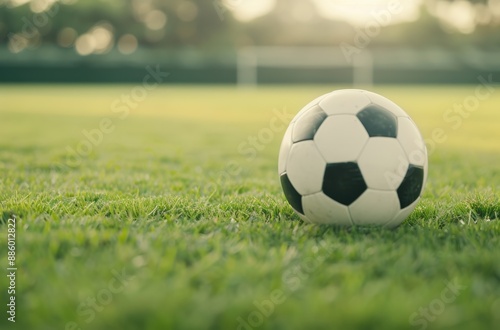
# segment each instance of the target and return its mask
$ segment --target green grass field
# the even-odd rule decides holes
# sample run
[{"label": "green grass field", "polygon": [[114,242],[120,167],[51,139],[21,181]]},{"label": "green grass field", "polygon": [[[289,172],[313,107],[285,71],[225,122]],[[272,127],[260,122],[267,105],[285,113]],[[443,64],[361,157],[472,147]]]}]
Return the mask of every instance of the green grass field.
[{"label": "green grass field", "polygon": [[[122,94],[130,94],[134,86],[0,86],[0,195],[2,218],[0,225],[0,257],[7,275],[7,220],[14,214],[17,218],[17,246],[16,324],[7,321],[8,282],[3,274],[1,329],[399,329],[500,329],[500,129],[500,91],[496,91],[463,119],[445,120],[444,112],[474,93],[475,86],[450,87],[436,86],[380,87],[373,89],[400,104],[414,119],[430,144],[430,177],[423,198],[410,218],[395,230],[373,229],[339,229],[302,223],[284,199],[277,174],[277,154],[285,127],[276,111],[294,114],[314,97],[334,89],[330,86],[265,87],[254,90],[241,90],[231,87],[165,86],[152,91],[125,117],[116,103]],[[95,131],[103,120],[108,133],[90,144],[81,131]],[[249,152],[248,137],[257,137],[258,145]],[[281,128],[269,136],[271,119]],[[73,154],[79,147],[89,155]]]}]

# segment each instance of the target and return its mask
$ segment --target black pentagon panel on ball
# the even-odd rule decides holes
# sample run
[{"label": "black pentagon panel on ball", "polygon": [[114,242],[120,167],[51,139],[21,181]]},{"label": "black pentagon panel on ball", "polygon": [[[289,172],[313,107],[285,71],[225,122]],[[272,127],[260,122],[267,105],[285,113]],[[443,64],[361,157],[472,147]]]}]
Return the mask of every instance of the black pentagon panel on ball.
[{"label": "black pentagon panel on ball", "polygon": [[424,172],[423,168],[414,165],[410,165],[408,170],[403,181],[397,190],[398,195],[400,203],[401,209],[403,209],[407,207],[416,201],[419,197],[421,193],[423,185],[424,177]]},{"label": "black pentagon panel on ball", "polygon": [[364,126],[368,133],[370,137],[388,137],[395,138],[397,137],[398,125],[396,116],[389,111],[377,105],[372,104],[366,107],[361,111],[357,115],[357,116]]},{"label": "black pentagon panel on ball", "polygon": [[281,175],[280,179],[283,190],[286,198],[290,204],[295,210],[303,215],[304,215],[304,213],[302,203],[302,197],[293,186],[286,173],[282,175]]},{"label": "black pentagon panel on ball", "polygon": [[323,192],[332,199],[342,204],[347,206],[351,204],[361,196],[366,191],[367,186],[358,165],[353,162],[348,162],[346,163],[335,163],[327,165],[324,177],[323,186]]},{"label": "black pentagon panel on ball", "polygon": [[299,118],[295,123],[293,129],[292,135],[292,139],[294,143],[307,140],[312,140],[315,134],[323,122],[327,118],[327,114],[317,105],[310,109]]}]

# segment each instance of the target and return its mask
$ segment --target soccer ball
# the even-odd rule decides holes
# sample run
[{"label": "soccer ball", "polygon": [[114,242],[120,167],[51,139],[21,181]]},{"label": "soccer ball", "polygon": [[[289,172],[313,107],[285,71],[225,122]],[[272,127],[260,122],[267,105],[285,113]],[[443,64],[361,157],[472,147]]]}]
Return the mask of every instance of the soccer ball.
[{"label": "soccer ball", "polygon": [[428,166],[427,148],[416,125],[404,110],[388,99],[377,94],[363,90],[338,90],[319,97],[304,107],[293,119],[286,132],[280,148],[278,168],[282,187],[286,198],[294,210],[304,221],[319,224],[332,224],[342,226],[378,226],[395,227],[405,220],[417,205],[427,178]]}]

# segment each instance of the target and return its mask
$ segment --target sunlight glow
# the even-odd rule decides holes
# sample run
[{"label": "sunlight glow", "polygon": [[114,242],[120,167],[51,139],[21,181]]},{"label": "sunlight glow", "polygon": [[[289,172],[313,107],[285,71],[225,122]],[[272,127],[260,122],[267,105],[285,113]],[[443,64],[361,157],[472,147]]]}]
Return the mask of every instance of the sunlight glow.
[{"label": "sunlight glow", "polygon": [[274,8],[276,1],[274,0],[223,0],[224,5],[230,10],[233,11],[235,18],[241,21],[250,21],[256,18],[266,14]]},{"label": "sunlight glow", "polygon": [[364,25],[367,21],[375,19],[374,17],[379,13],[385,12],[390,13],[388,21],[388,24],[395,24],[407,21],[413,21],[418,19],[421,0],[359,0],[355,1],[347,0],[314,0],[317,6],[319,13],[326,18],[341,20],[346,21],[354,25]]},{"label": "sunlight glow", "polygon": [[467,1],[463,0],[459,0],[451,3],[443,1],[437,2],[436,11],[436,15],[448,26],[459,31],[460,32],[466,34],[471,33],[475,30],[476,24],[476,15],[473,9],[473,5]]},{"label": "sunlight glow", "polygon": [[[354,25],[364,25],[368,20],[373,19],[373,14],[388,10],[394,6],[398,8],[398,13],[391,16],[388,24],[395,24],[407,21],[413,21],[418,19],[420,6],[423,0],[359,0],[355,1],[349,0],[309,0],[316,8],[318,14],[328,19],[340,20],[348,22]],[[224,0],[224,4],[229,10],[233,11],[235,17],[241,21],[249,21],[266,14],[274,8],[276,0]],[[294,6],[298,8],[291,8],[294,18],[300,21],[306,21],[311,17],[309,12],[303,12],[304,17],[297,17],[296,13],[301,12],[302,8],[301,3],[293,2],[289,6]]]}]

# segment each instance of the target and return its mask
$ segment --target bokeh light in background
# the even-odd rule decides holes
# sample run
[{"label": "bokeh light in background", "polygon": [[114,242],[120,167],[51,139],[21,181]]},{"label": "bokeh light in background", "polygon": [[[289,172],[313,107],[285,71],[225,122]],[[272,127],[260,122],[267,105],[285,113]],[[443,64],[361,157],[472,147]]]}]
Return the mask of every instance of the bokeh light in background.
[{"label": "bokeh light in background", "polygon": [[18,60],[17,55],[23,53],[33,53],[34,63],[47,57],[46,51],[59,61],[75,61],[74,55],[96,63],[105,58],[110,57],[109,63],[124,57],[171,61],[185,65],[198,66],[203,62],[200,58],[207,58],[218,52],[216,62],[234,64],[229,55],[242,47],[253,46],[322,46],[337,47],[343,43],[353,43],[369,22],[377,22],[374,13],[385,11],[396,3],[400,10],[380,26],[382,32],[369,39],[368,49],[423,49],[438,48],[453,52],[471,49],[496,51],[500,44],[500,0],[357,0],[214,0],[28,0],[0,0],[0,67],[3,60],[14,62]]},{"label": "bokeh light in background", "polygon": [[75,29],[68,27],[64,27],[58,34],[58,44],[62,47],[68,47],[72,46],[75,41],[77,37],[77,33]]},{"label": "bokeh light in background", "polygon": [[112,26],[108,23],[102,23],[96,25],[90,29],[87,33],[81,35],[76,39],[75,46],[77,52],[81,55],[100,54],[107,53],[112,49],[114,42],[113,38],[114,38],[112,30],[113,30]]},{"label": "bokeh light in background", "polygon": [[138,43],[137,38],[134,36],[130,34],[124,34],[119,40],[118,44],[118,48],[121,53],[126,55],[129,54],[133,53],[137,49]]},{"label": "bokeh light in background", "polygon": [[[386,9],[395,0],[320,0],[298,1],[260,0],[218,0],[206,5],[207,1],[185,0],[176,1],[132,0],[110,0],[106,1],[92,0],[0,0],[3,18],[0,31],[2,39],[16,35],[18,44],[9,46],[14,54],[34,44],[34,36],[27,38],[22,32],[32,27],[50,43],[56,29],[60,46],[67,47],[75,40],[74,47],[77,52],[83,55],[93,53],[102,54],[114,46],[114,31],[129,28],[127,32],[135,35],[138,40],[148,40],[154,43],[169,43],[163,39],[177,33],[178,37],[186,34],[181,32],[187,28],[181,23],[192,23],[202,29],[208,21],[217,19],[216,12],[221,12],[219,26],[239,25],[233,21],[227,24],[231,17],[245,25],[255,25],[266,16],[277,18],[276,25],[280,25],[280,15],[291,14],[285,18],[307,23],[313,19],[323,19],[333,21],[343,21],[355,26],[361,26],[373,17],[373,12]],[[418,21],[423,10],[436,19],[446,33],[458,32],[464,34],[473,33],[478,26],[498,26],[500,22],[500,0],[471,1],[461,0],[454,1],[436,0],[408,0],[400,2],[402,12],[392,18],[390,24]],[[70,20],[75,26],[60,26],[61,22],[69,20],[57,16],[79,12],[78,19]],[[272,12],[281,6],[288,6],[288,12]],[[54,6],[58,7],[53,18],[46,15]],[[87,31],[81,30],[93,20],[94,26],[87,27]],[[36,15],[45,17],[34,21]],[[163,33],[150,33],[163,29]],[[78,37],[74,39],[74,32],[78,32]],[[174,18],[170,27],[170,17]],[[170,30],[170,35],[164,32]]]}]

